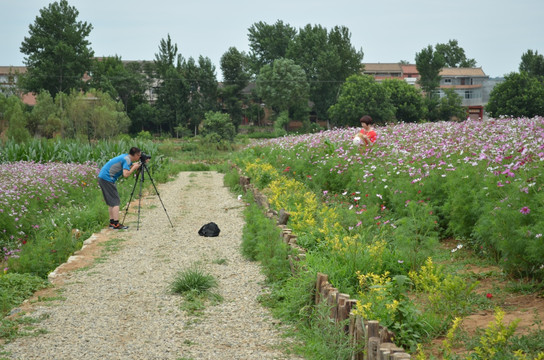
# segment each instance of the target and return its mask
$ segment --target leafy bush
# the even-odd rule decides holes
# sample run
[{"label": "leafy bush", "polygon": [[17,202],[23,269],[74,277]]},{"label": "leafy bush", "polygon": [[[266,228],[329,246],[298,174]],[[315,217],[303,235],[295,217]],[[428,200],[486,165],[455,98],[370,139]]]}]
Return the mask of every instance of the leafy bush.
[{"label": "leafy bush", "polygon": [[30,274],[15,274],[10,273],[6,274],[0,275],[0,311],[3,318],[13,307],[19,305],[22,301],[31,296],[34,292],[47,286],[47,282],[41,278]]},{"label": "leafy bush", "polygon": [[201,135],[207,138],[208,141],[213,142],[218,142],[222,140],[233,141],[236,134],[236,131],[233,123],[228,114],[224,114],[219,112],[210,112],[205,113],[205,118],[202,124]]}]

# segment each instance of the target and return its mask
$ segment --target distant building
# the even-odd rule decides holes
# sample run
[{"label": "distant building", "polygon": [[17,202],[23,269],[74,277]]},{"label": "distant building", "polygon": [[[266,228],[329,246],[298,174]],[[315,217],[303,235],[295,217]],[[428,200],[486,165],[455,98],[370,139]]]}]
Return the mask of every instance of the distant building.
[{"label": "distant building", "polygon": [[36,98],[34,94],[28,93],[22,94],[24,93],[17,92],[16,84],[20,75],[26,73],[26,66],[0,66],[0,93],[18,95],[25,104],[30,105],[36,105]]},{"label": "distant building", "polygon": [[365,63],[363,73],[368,75],[372,75],[378,82],[385,79],[391,79],[395,78],[399,79],[403,78],[403,73],[402,68],[400,63]]},{"label": "distant building", "polygon": [[[489,100],[489,95],[493,87],[501,81],[493,78],[491,81],[481,68],[443,68],[440,73],[441,78],[440,87],[437,91],[440,97],[445,96],[444,89],[451,88],[462,98],[462,105],[467,108],[468,116],[476,119],[484,117],[484,108]],[[412,85],[419,87],[417,82],[420,77],[415,64],[385,63],[363,63],[364,67],[363,74],[372,75],[379,83],[385,79],[401,79]]]},{"label": "distant building", "polygon": [[440,97],[444,97],[445,95],[444,89],[453,89],[462,99],[462,105],[468,109],[468,116],[475,119],[483,118],[484,114],[484,106],[488,103],[484,101],[484,84],[489,78],[481,68],[443,68],[440,73],[441,78],[440,83],[440,90],[438,90]]}]

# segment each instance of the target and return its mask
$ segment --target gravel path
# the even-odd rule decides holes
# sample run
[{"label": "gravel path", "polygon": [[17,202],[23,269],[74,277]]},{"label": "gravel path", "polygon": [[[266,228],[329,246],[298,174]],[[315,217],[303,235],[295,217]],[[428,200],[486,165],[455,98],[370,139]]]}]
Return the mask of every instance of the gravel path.
[{"label": "gravel path", "polygon": [[[262,292],[264,279],[257,264],[243,259],[239,250],[244,222],[242,214],[244,204],[237,200],[223,184],[223,175],[215,172],[183,172],[173,181],[159,186],[160,194],[174,227],[170,226],[164,210],[154,191],[142,200],[140,230],[136,231],[136,205],[132,205],[126,224],[131,227],[125,231],[106,230],[92,239],[109,240],[109,251],[107,256],[80,271],[59,272],[53,281],[62,299],[54,301],[42,301],[32,305],[31,317],[47,317],[37,325],[46,332],[36,337],[20,337],[5,345],[0,354],[9,359],[230,359],[300,359],[285,350],[288,346],[267,310],[258,304],[257,299]],[[189,315],[180,308],[183,300],[180,296],[171,294],[168,289],[177,272],[196,262],[218,279],[220,293],[225,300],[217,305],[207,305],[203,315]],[[213,238],[200,237],[197,232],[201,225],[211,221],[216,222],[221,230],[220,236]],[[85,260],[80,256],[73,259],[76,263]]]}]

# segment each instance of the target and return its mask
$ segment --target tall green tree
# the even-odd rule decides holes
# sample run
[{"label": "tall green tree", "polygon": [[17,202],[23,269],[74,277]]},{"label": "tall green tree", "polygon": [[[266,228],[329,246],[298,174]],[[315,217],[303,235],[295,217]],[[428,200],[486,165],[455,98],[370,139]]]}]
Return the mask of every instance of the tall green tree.
[{"label": "tall green tree", "polygon": [[288,49],[287,56],[301,66],[306,73],[310,88],[310,100],[315,103],[315,111],[320,119],[328,119],[328,108],[336,102],[339,89],[348,76],[360,73],[363,56],[362,50],[356,50],[351,44],[351,35],[348,28],[335,26],[330,32],[325,28],[319,25],[315,26],[308,24],[298,32]]},{"label": "tall green tree", "polygon": [[197,62],[191,57],[182,65],[182,73],[186,80],[190,90],[189,101],[189,109],[190,113],[187,126],[192,131],[199,125],[204,118],[204,114],[208,111],[214,111],[218,108],[217,103],[218,91],[217,80],[215,74],[215,67],[209,58],[200,56]]},{"label": "tall green tree", "polygon": [[435,45],[435,52],[441,55],[444,59],[446,67],[452,67],[471,68],[476,66],[476,62],[475,59],[471,59],[466,57],[464,49],[459,46],[458,41],[454,39],[450,39],[447,44],[443,44],[439,43]]},{"label": "tall green tree", "polygon": [[250,52],[249,56],[250,60],[250,68],[254,74],[259,74],[260,68],[267,64],[271,64],[274,60],[286,57],[287,50],[290,44],[293,40],[296,34],[296,29],[280,20],[278,20],[275,24],[271,25],[263,22],[254,23],[248,30],[248,36]]},{"label": "tall green tree", "polygon": [[170,70],[171,67],[175,67],[180,68],[184,60],[181,54],[178,54],[178,48],[177,44],[173,43],[169,34],[167,34],[167,39],[160,39],[159,49],[159,53],[156,53],[154,63],[155,67],[156,75],[159,79],[163,79],[166,77],[166,73]]},{"label": "tall green tree", "polygon": [[298,109],[307,109],[309,92],[309,88],[304,70],[292,60],[288,59],[277,59],[271,64],[263,66],[257,79],[257,93],[267,105],[278,113],[282,111],[288,111],[292,112]]},{"label": "tall green tree", "polygon": [[189,85],[181,72],[172,65],[166,72],[163,80],[158,90],[158,96],[156,104],[158,124],[160,132],[166,131],[171,135],[175,135],[175,128],[182,126],[187,127],[190,116],[190,108],[189,104],[190,90]]},{"label": "tall green tree", "polygon": [[528,50],[527,52],[523,53],[521,58],[521,62],[519,66],[519,72],[525,72],[531,76],[537,76],[544,77],[544,56],[536,51]]},{"label": "tall green tree", "polygon": [[38,93],[42,90],[47,90],[53,97],[60,92],[67,92],[71,89],[80,89],[84,87],[83,78],[84,73],[89,70],[94,53],[87,38],[92,30],[91,24],[77,20],[79,13],[75,7],[70,6],[66,0],[58,2],[53,2],[47,7],[40,10],[40,15],[36,17],[35,22],[29,26],[29,36],[24,38],[20,48],[21,52],[25,55],[24,62],[27,68],[27,72],[21,79],[21,86],[25,91]]},{"label": "tall green tree", "polygon": [[432,46],[429,45],[418,53],[417,52],[415,57],[416,63],[416,67],[420,75],[420,79],[418,81],[423,90],[429,98],[433,96],[433,91],[439,87],[441,77],[440,77],[439,73],[446,63],[441,53],[434,51]]},{"label": "tall green tree", "polygon": [[427,109],[425,105],[425,102],[420,89],[413,86],[400,79],[386,79],[380,84],[388,90],[391,102],[395,109],[395,117],[398,121],[409,122],[417,122],[425,118],[427,113]]},{"label": "tall green tree", "polygon": [[248,58],[245,52],[240,52],[234,47],[230,47],[222,56],[220,60],[220,65],[223,76],[223,86],[220,90],[220,95],[222,99],[222,106],[229,114],[236,128],[240,125],[243,115],[242,106],[243,102],[242,95],[242,91],[249,83],[251,77],[248,65]]},{"label": "tall green tree", "polygon": [[369,75],[352,75],[346,79],[346,82],[342,85],[337,103],[330,107],[329,114],[332,124],[338,126],[358,126],[360,118],[364,115],[370,115],[376,123],[385,123],[394,119],[395,109],[390,100],[388,90],[383,86],[375,81],[373,77]]},{"label": "tall green tree", "polygon": [[511,73],[505,76],[505,81],[495,86],[491,92],[489,101],[485,109],[491,116],[496,117],[503,115],[517,117],[532,117],[537,115],[544,116],[544,83],[536,77],[531,76],[527,72]]},{"label": "tall green tree", "polygon": [[[93,60],[90,74],[91,78],[88,83],[89,87],[103,92],[107,92],[113,99],[117,99],[122,101],[125,107],[127,113],[134,108],[134,102],[139,103],[143,102],[145,88],[144,77],[141,72],[129,70],[118,56],[106,57]],[[132,99],[132,107],[129,109],[129,103]]]}]

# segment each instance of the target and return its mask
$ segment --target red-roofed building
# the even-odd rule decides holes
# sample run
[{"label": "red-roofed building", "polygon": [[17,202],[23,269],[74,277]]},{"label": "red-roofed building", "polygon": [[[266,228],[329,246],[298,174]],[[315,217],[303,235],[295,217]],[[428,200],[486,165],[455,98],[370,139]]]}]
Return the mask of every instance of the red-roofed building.
[{"label": "red-roofed building", "polygon": [[[439,75],[441,76],[440,87],[437,91],[440,97],[444,97],[445,93],[442,89],[452,88],[462,99],[462,105],[467,108],[468,116],[476,119],[484,117],[483,110],[489,98],[489,93],[495,84],[489,85],[489,78],[481,68],[443,68]],[[363,74],[371,75],[379,82],[385,79],[401,79],[414,86],[418,86],[417,81],[420,77],[415,64],[370,63],[365,63],[364,66]]]},{"label": "red-roofed building", "polygon": [[36,98],[34,94],[30,93],[23,94],[16,92],[16,85],[19,75],[26,73],[26,66],[0,66],[0,93],[13,94],[18,95],[25,104],[32,106],[36,104]]}]

